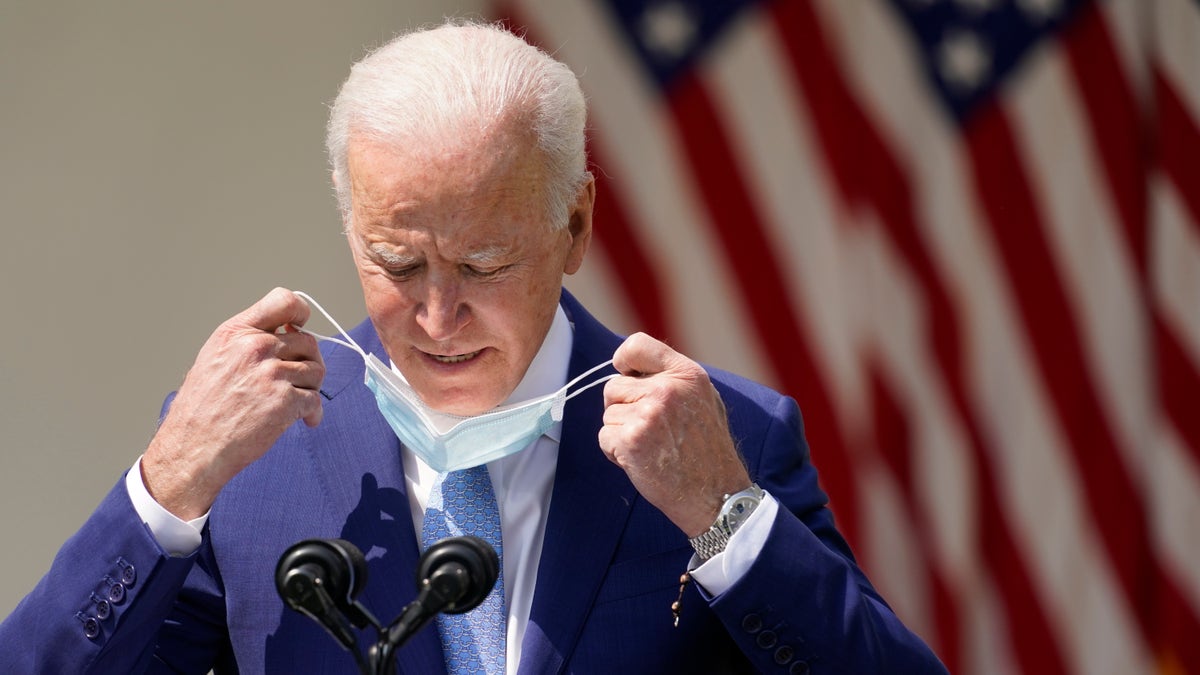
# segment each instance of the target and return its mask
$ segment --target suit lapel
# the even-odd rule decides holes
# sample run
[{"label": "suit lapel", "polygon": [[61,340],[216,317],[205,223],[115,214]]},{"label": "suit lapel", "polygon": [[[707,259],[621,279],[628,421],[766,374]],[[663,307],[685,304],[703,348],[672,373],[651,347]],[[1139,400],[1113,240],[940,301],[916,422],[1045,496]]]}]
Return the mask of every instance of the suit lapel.
[{"label": "suit lapel", "polygon": [[[360,601],[386,626],[416,597],[415,571],[419,554],[400,457],[400,442],[377,409],[373,395],[363,383],[363,364],[360,355],[346,347],[325,344],[323,349],[329,375],[322,386],[329,424],[320,426],[321,438],[309,448],[333,514],[348,514],[338,536],[359,545],[369,562],[369,579]],[[418,674],[445,672],[437,630],[426,626],[397,653],[398,672]],[[351,331],[351,337],[369,353],[374,353],[387,363],[387,357],[369,321]],[[364,631],[372,645],[375,640],[374,631]]]},{"label": "suit lapel", "polygon": [[[522,647],[521,674],[559,672],[578,639],[623,532],[637,493],[621,469],[610,462],[598,447],[597,435],[602,425],[603,403],[602,387],[596,387],[576,397],[567,403],[545,538],[527,632]],[[621,339],[605,329],[564,290],[562,304],[574,326],[574,343],[569,371],[571,379],[596,364],[610,359]]]}]

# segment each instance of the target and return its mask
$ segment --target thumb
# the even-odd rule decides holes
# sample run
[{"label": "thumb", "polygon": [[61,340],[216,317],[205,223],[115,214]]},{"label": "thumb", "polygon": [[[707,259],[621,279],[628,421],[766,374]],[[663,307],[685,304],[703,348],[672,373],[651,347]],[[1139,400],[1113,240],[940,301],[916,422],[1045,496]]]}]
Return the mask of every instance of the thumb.
[{"label": "thumb", "polygon": [[249,327],[264,331],[273,332],[281,327],[289,325],[302,326],[309,319],[310,309],[306,302],[290,290],[282,288],[275,288],[260,300],[237,316],[236,319]]},{"label": "thumb", "polygon": [[650,375],[682,368],[691,361],[664,343],[644,333],[635,333],[627,338],[614,353],[613,366],[622,374],[627,376]]}]

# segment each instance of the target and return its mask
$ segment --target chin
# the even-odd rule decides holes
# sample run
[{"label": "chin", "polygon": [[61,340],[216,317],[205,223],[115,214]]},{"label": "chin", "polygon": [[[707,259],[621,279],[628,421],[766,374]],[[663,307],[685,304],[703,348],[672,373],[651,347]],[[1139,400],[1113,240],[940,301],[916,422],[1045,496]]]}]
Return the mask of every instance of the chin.
[{"label": "chin", "polygon": [[460,416],[472,416],[487,412],[501,403],[507,397],[489,393],[483,395],[476,389],[469,392],[455,391],[444,392],[435,397],[428,398],[421,396],[428,406],[440,412]]},{"label": "chin", "polygon": [[496,407],[496,403],[490,404],[471,401],[456,401],[443,405],[431,406],[436,410],[447,414],[465,417],[475,416],[489,411]]}]

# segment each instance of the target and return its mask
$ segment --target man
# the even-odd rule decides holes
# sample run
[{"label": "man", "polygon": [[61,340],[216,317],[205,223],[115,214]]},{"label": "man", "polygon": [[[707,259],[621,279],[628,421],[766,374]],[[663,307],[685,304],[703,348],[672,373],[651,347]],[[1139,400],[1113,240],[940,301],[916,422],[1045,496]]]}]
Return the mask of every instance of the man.
[{"label": "man", "polygon": [[[311,310],[297,294],[279,288],[220,327],[203,347],[142,458],[59,555],[46,577],[0,628],[0,672],[354,672],[354,662],[317,624],[286,608],[274,589],[274,565],[289,544],[312,537],[342,537],[365,551],[371,578],[358,600],[386,622],[413,599],[415,563],[429,531],[457,526],[459,478],[474,474],[478,511],[497,518],[502,580],[489,598],[499,622],[487,628],[484,607],[419,633],[398,654],[400,672],[644,672],[943,673],[926,645],[905,629],[855,565],[833,522],[809,459],[795,402],[730,374],[706,369],[645,334],[623,340],[605,329],[561,288],[562,277],[579,269],[590,242],[595,187],[584,157],[585,102],[568,68],[496,26],[449,25],[400,37],[356,65],[333,107],[327,140],[345,229],[370,318],[347,335],[359,349],[323,346],[301,329]],[[498,438],[511,430],[524,440],[479,469],[461,456],[479,448],[454,445],[452,428],[474,427]],[[565,402],[555,396],[571,378],[610,360],[618,376]]]}]

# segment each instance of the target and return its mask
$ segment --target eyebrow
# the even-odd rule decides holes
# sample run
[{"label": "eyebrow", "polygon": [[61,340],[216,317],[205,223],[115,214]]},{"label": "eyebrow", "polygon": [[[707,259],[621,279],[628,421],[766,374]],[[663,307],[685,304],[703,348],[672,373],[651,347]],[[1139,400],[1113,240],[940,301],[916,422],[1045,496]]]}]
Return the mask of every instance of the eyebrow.
[{"label": "eyebrow", "polygon": [[374,244],[367,249],[386,264],[396,266],[410,265],[416,262],[418,258],[410,255],[402,255],[390,250],[385,246],[381,244]]},{"label": "eyebrow", "polygon": [[463,261],[467,263],[493,263],[504,258],[508,251],[506,247],[495,245],[497,246],[490,246],[480,250],[472,252],[463,256]]},{"label": "eyebrow", "polygon": [[[368,247],[368,251],[388,265],[395,266],[405,266],[414,264],[420,260],[418,256],[397,253],[383,244],[375,244]],[[461,260],[467,264],[494,264],[502,260],[509,251],[506,247],[494,245],[464,255]]]}]

